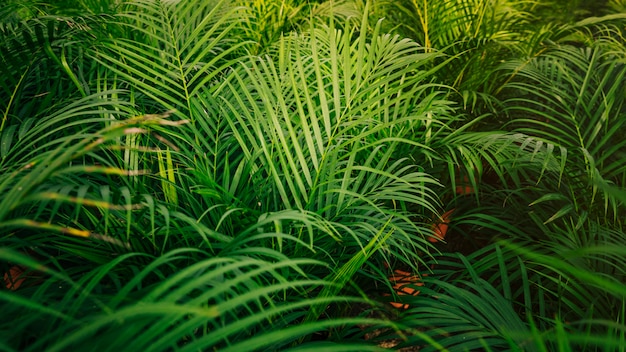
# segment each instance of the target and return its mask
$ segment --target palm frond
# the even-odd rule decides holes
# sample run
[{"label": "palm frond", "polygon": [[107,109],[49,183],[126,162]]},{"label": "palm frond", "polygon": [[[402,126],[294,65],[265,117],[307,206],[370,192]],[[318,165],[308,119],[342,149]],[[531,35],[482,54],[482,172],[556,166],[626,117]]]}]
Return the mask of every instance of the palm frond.
[{"label": "palm frond", "polygon": [[[554,49],[523,66],[516,75],[520,78],[509,83],[509,87],[517,92],[517,97],[507,99],[508,111],[517,117],[510,124],[515,130],[537,137],[560,148],[562,161],[558,179],[563,175],[572,195],[569,202],[575,212],[585,211],[605,217],[616,217],[622,206],[621,201],[602,191],[609,185],[622,185],[626,176],[623,153],[626,148],[623,136],[624,108],[623,99],[625,66],[617,60],[616,52],[606,52],[600,48],[581,49],[565,46]],[[588,196],[579,198],[579,194]]]},{"label": "palm frond", "polygon": [[138,97],[145,96],[150,99],[142,104],[158,104],[166,110],[174,110],[194,123],[198,117],[192,115],[191,99],[219,76],[230,65],[225,59],[241,48],[246,43],[234,41],[229,36],[238,25],[242,10],[238,7],[232,7],[228,1],[203,1],[200,8],[195,4],[146,0],[133,2],[127,6],[126,11],[116,16],[118,22],[126,31],[126,37],[118,38],[105,43],[92,54],[98,61],[119,77],[122,81],[133,86]]},{"label": "palm frond", "polygon": [[[614,245],[608,254],[604,246],[588,246],[564,254],[561,247],[550,249],[525,243],[518,245],[504,243],[504,247],[490,246],[469,256],[447,254],[440,257],[432,274],[423,277],[418,296],[401,296],[411,307],[402,316],[401,323],[408,332],[412,328],[418,328],[424,333],[413,336],[408,343],[414,345],[430,344],[424,334],[446,348],[472,349],[477,348],[521,348],[525,350],[550,350],[564,342],[571,346],[602,348],[613,348],[619,345],[624,328],[623,303],[624,282],[619,280],[620,274],[606,274],[596,271],[600,268],[592,264],[588,266],[583,263],[594,256],[603,257],[605,265],[611,262],[615,269],[621,266],[621,259],[611,253],[622,253],[624,249]],[[622,323],[609,324],[602,317],[612,316],[611,320]],[[555,315],[557,319],[545,319]]]},{"label": "palm frond", "polygon": [[[3,311],[12,316],[23,316],[17,324],[5,319],[0,329],[6,345],[25,351],[46,349],[52,351],[99,346],[107,350],[124,349],[159,350],[167,349],[190,350],[219,348],[221,350],[250,351],[262,349],[285,349],[299,339],[329,328],[347,325],[381,323],[380,320],[361,318],[327,320],[298,324],[312,305],[344,301],[345,297],[331,296],[317,299],[308,296],[309,291],[332,284],[325,281],[308,277],[302,267],[324,266],[323,263],[307,260],[284,260],[274,263],[242,257],[217,258],[199,250],[181,248],[151,260],[149,264],[135,272],[134,279],[127,282],[118,280],[130,267],[125,263],[142,254],[129,253],[73,279],[70,272],[58,271],[12,251],[0,250],[1,260],[9,260],[41,272],[49,277],[38,286],[21,290],[20,294],[2,291],[0,299]],[[351,349],[371,350],[371,346],[355,341]],[[338,345],[327,350],[347,350]]]},{"label": "palm frond", "polygon": [[[230,164],[220,161],[220,165],[230,166],[230,171],[214,175],[216,180],[246,170],[246,179],[254,181],[255,193],[265,200],[255,205],[246,193],[244,204],[260,213],[295,209],[316,213],[340,227],[332,232],[350,236],[342,240],[362,248],[390,218],[397,234],[388,242],[401,253],[420,260],[401,243],[425,243],[422,236],[427,233],[414,224],[406,211],[409,207],[423,207],[432,212],[437,199],[431,188],[437,183],[426,174],[418,171],[405,160],[397,160],[400,146],[427,147],[406,138],[423,127],[428,114],[440,104],[420,83],[424,74],[420,70],[434,55],[422,53],[416,44],[406,40],[376,34],[371,41],[362,34],[354,41],[355,32],[331,29],[315,30],[308,34],[288,36],[275,45],[276,59],[256,59],[245,61],[235,69],[215,92],[219,96],[222,118],[209,117],[216,123],[205,123],[206,128],[227,121],[229,128],[223,130],[219,145],[229,145],[228,149],[213,147],[207,151],[230,150],[235,140],[245,161]],[[212,135],[215,130],[201,130],[202,135]],[[237,155],[237,151],[229,151],[222,158]],[[214,190],[220,194],[226,185]],[[363,116],[378,116],[372,119]]]}]

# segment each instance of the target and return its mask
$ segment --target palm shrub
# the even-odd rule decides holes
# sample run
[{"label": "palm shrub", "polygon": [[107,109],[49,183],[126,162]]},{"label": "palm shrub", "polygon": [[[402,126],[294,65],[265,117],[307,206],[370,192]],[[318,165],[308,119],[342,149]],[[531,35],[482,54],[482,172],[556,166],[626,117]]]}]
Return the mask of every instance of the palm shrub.
[{"label": "palm shrub", "polygon": [[506,122],[500,113],[503,107],[496,97],[507,78],[499,70],[500,65],[520,56],[531,57],[543,50],[541,43],[553,34],[549,27],[531,30],[531,3],[502,1],[491,2],[473,1],[447,1],[377,2],[378,9],[396,25],[393,29],[403,35],[413,38],[427,50],[440,53],[439,58],[433,62],[432,81],[443,85],[439,91],[456,104],[454,113],[435,118],[427,133],[432,149],[438,152],[420,153],[417,158],[425,161],[426,171],[438,177],[447,187],[440,193],[450,208],[461,206],[455,196],[456,188],[470,186],[476,190],[482,178],[489,177],[505,182],[506,167],[500,167],[501,162],[524,156],[511,143],[525,143],[522,149],[531,148],[534,142],[523,137],[502,135],[499,125]]},{"label": "palm shrub", "polygon": [[[546,184],[552,180],[551,189],[558,190],[561,186],[566,191],[560,196],[545,195],[545,200],[553,202],[552,207],[561,202],[551,220],[570,213],[585,214],[604,223],[614,223],[621,227],[620,211],[623,204],[612,189],[622,184],[625,179],[623,159],[624,146],[623,137],[623,128],[625,108],[623,102],[624,50],[618,51],[614,44],[604,45],[601,41],[592,48],[579,49],[569,46],[557,47],[523,66],[507,87],[516,93],[507,100],[508,110],[515,118],[509,124],[512,129],[535,136],[553,145],[559,155],[561,167],[557,170],[559,177],[553,180],[545,179]],[[591,192],[582,191],[590,188]]]},{"label": "palm shrub", "polygon": [[[506,242],[484,248],[467,256],[457,253],[438,257],[437,267],[430,276],[423,278],[420,295],[406,299],[411,305],[398,322],[408,330],[417,328],[421,330],[400,346],[423,345],[425,350],[453,349],[466,350],[478,349],[493,350],[619,350],[625,338],[623,302],[624,283],[620,276],[606,275],[598,270],[602,265],[607,266],[610,257],[613,272],[622,271],[624,247],[600,245],[556,253],[538,244],[522,243],[516,245]],[[563,231],[552,233],[553,237],[563,235]],[[596,265],[583,266],[583,262],[592,263]]]},{"label": "palm shrub", "polygon": [[477,109],[470,117],[495,109],[495,102],[491,96],[498,85],[500,76],[490,74],[502,61],[516,57],[524,52],[536,50],[534,43],[542,36],[535,37],[529,29],[530,17],[528,2],[495,1],[491,2],[470,0],[456,1],[411,1],[389,2],[382,11],[397,24],[396,30],[406,36],[413,38],[427,49],[445,53],[450,60],[435,76],[438,81],[452,87],[455,93],[451,98],[462,103],[471,110]]},{"label": "palm shrub", "polygon": [[[519,117],[511,121],[511,127],[533,135],[552,145],[559,155],[559,167],[545,176],[539,184],[545,194],[531,202],[538,221],[544,222],[538,233],[541,240],[548,236],[552,244],[543,249],[549,253],[563,258],[568,264],[581,271],[580,278],[572,278],[572,282],[591,281],[587,290],[574,286],[580,293],[564,291],[563,298],[575,303],[579,309],[571,308],[567,315],[570,320],[600,318],[623,323],[623,296],[610,290],[610,284],[596,285],[584,272],[590,272],[610,282],[624,283],[623,263],[619,252],[623,250],[624,233],[621,215],[624,211],[623,187],[626,168],[623,161],[625,146],[623,140],[624,104],[624,47],[616,46],[612,39],[601,39],[589,48],[579,49],[568,46],[557,47],[524,66],[509,86],[516,91],[517,98],[510,98],[510,112]],[[591,302],[592,312],[580,309]]]},{"label": "palm shrub", "polygon": [[[75,349],[91,344],[116,349],[301,349],[374,350],[379,348],[362,342],[368,327],[403,337],[406,345],[430,345],[429,349],[551,349],[569,344],[578,348],[617,348],[624,339],[623,228],[624,176],[622,130],[623,46],[619,41],[619,27],[578,25],[600,40],[591,47],[543,46],[544,55],[518,45],[525,14],[463,2],[443,8],[451,17],[429,21],[429,47],[385,33],[384,22],[369,22],[367,4],[359,21],[344,20],[330,3],[311,9],[332,15],[309,20],[294,2],[293,17],[278,17],[275,25],[262,14],[285,15],[277,1],[252,9],[246,2],[204,1],[199,3],[138,0],[105,8],[118,11],[111,16],[73,16],[81,11],[28,5],[22,23],[12,14],[2,24],[3,95],[1,239],[3,272],[26,271],[17,290],[0,292],[2,311],[16,319],[3,322],[0,341],[6,350]],[[396,324],[377,319],[346,317],[353,306],[375,306],[363,291],[392,292],[384,265],[397,263],[423,273],[434,267],[417,297],[402,297],[411,306]],[[451,231],[504,240],[467,255],[445,254],[429,259],[430,217],[439,210],[441,197],[458,208]],[[500,109],[494,119],[453,105],[450,89],[434,83],[444,82],[466,92],[497,94]],[[459,171],[465,173],[476,192],[473,196],[454,196]],[[508,58],[515,52],[529,56],[493,69],[499,58]],[[474,34],[458,43],[453,38],[467,28]],[[466,78],[478,67],[490,77]],[[489,172],[495,174],[496,183],[480,184]],[[254,38],[251,28],[267,28],[266,33]],[[583,37],[560,33],[563,42]],[[490,129],[489,120],[507,123]],[[438,179],[447,185],[439,196]]]},{"label": "palm shrub", "polygon": [[[206,207],[216,211],[199,213],[215,226],[222,222],[220,212],[230,210],[224,201],[246,207],[241,211],[250,212],[255,221],[262,213],[295,209],[309,211],[330,218],[333,212],[322,214],[319,208],[329,211],[326,207],[309,205],[323,200],[327,196],[317,195],[313,199],[309,192],[318,192],[315,182],[321,182],[326,187],[336,187],[334,182],[322,178],[325,159],[334,160],[340,156],[326,155],[326,148],[346,153],[348,165],[367,163],[365,169],[357,169],[363,177],[393,176],[415,194],[406,200],[432,209],[432,203],[422,201],[415,195],[423,195],[435,202],[424,184],[433,183],[427,176],[419,173],[407,173],[416,179],[411,182],[404,181],[399,177],[410,169],[395,160],[394,146],[398,144],[419,144],[402,138],[402,134],[419,128],[424,116],[439,104],[426,88],[416,85],[423,79],[418,70],[433,55],[425,55],[410,41],[376,34],[371,44],[363,30],[354,44],[350,39],[358,33],[349,28],[347,32],[331,30],[324,38],[319,30],[313,30],[312,39],[284,39],[274,46],[278,57],[268,62],[252,59],[233,66],[222,75],[217,59],[207,62],[186,55],[175,47],[186,47],[192,53],[208,54],[212,44],[231,43],[218,28],[232,28],[227,15],[214,24],[205,21],[195,27],[195,32],[187,34],[189,21],[182,22],[176,12],[171,21],[181,27],[173,27],[154,18],[149,19],[155,33],[142,32],[155,42],[174,29],[182,42],[170,43],[171,53],[181,52],[184,58],[174,60],[158,69],[189,73],[174,80],[161,78],[174,76],[166,72],[147,70],[162,52],[139,50],[126,39],[105,46],[112,51],[119,50],[116,54],[96,53],[98,59],[126,80],[134,82],[139,96],[147,97],[177,111],[178,115],[190,120],[190,129],[170,137],[180,159],[172,164],[191,169],[196,176],[208,172],[208,188],[197,192],[209,195]],[[352,192],[387,197],[368,202],[372,205],[392,201],[378,188],[388,186],[374,179],[362,185],[369,188]],[[370,144],[357,147],[350,144],[334,147],[331,142],[348,143],[374,143],[374,150],[382,150],[384,142],[390,144],[385,150],[372,154]],[[256,187],[257,192],[248,192],[244,185],[230,183],[257,181],[263,183]],[[341,184],[347,185],[356,171],[349,169],[341,173]],[[388,174],[375,171],[372,165],[393,167]],[[147,27],[149,12],[141,11],[141,26]],[[186,93],[181,95],[169,94],[175,84]],[[118,57],[132,57],[134,65],[125,65]],[[208,43],[209,33],[222,33],[215,41]],[[179,180],[192,187],[195,182],[184,176]],[[410,229],[417,229],[406,216],[401,216]],[[368,156],[349,156],[350,149]],[[180,7],[173,10],[187,13],[192,9]],[[265,134],[269,134],[269,140],[255,141]],[[197,197],[192,197],[187,205],[197,204]],[[327,95],[328,84],[332,84],[332,96]],[[193,70],[185,63],[195,59]],[[289,85],[285,86],[284,77],[290,77]],[[135,15],[123,15],[122,22]],[[213,77],[219,77],[220,84],[214,84]],[[220,196],[218,205],[211,197]],[[130,28],[138,28],[133,19]],[[411,89],[411,93],[403,94],[403,89]],[[235,194],[243,194],[242,203]],[[275,95],[284,90],[280,100]],[[195,37],[205,35],[204,42]],[[367,116],[379,116],[382,121]],[[341,194],[347,191],[327,191]],[[301,169],[310,171],[301,175]],[[228,195],[219,195],[229,189]],[[155,14],[162,9],[153,8]],[[337,170],[334,164],[328,168]],[[241,13],[233,10],[232,15]]]},{"label": "palm shrub", "polygon": [[[147,194],[134,195],[132,185],[113,190],[110,185],[136,173],[116,167],[110,153],[118,150],[120,137],[148,131],[153,126],[171,124],[166,115],[138,116],[99,130],[92,128],[104,123],[114,108],[123,109],[125,104],[104,100],[99,96],[88,96],[33,124],[9,150],[14,157],[3,164],[2,191],[2,257],[4,272],[10,274],[8,263],[22,272],[16,277],[4,277],[7,286],[20,285],[15,292],[3,290],[0,294],[3,310],[11,319],[5,320],[0,331],[3,350],[61,350],[89,345],[101,349],[200,349],[213,348],[243,350],[272,349],[282,346],[287,347],[298,339],[329,328],[383,322],[364,319],[337,319],[300,324],[310,308],[353,300],[330,294],[316,299],[309,293],[336,284],[312,276],[303,270],[329,265],[312,259],[291,259],[272,249],[245,247],[250,252],[216,254],[216,248],[228,245],[229,238],[201,225],[184,213],[178,212]],[[64,134],[65,124],[81,116],[84,132]],[[180,244],[194,237],[211,238],[203,250]],[[173,244],[160,252],[141,242]],[[358,343],[348,349],[361,350],[369,347]],[[176,239],[168,242],[156,239],[170,236]],[[56,137],[51,143],[44,143],[52,134]],[[279,260],[255,259],[260,256]]]},{"label": "palm shrub", "polygon": [[[17,266],[28,277],[15,292],[2,291],[3,311],[17,319],[2,324],[3,347],[9,350],[68,349],[86,345],[141,349],[272,349],[307,342],[316,331],[334,328],[328,340],[364,335],[354,324],[389,325],[379,320],[341,318],[343,313],[325,307],[356,300],[338,294],[359,291],[349,283],[371,277],[387,285],[382,263],[396,258],[416,268],[426,250],[428,231],[410,211],[427,214],[435,210],[434,179],[401,157],[403,148],[428,148],[405,137],[423,128],[427,116],[448,108],[424,82],[424,67],[435,55],[423,53],[414,42],[375,32],[371,40],[356,26],[317,28],[281,39],[266,57],[239,57],[246,42],[236,37],[243,12],[224,3],[205,2],[203,8],[182,3],[139,1],[119,6],[120,13],[90,26],[98,40],[92,48],[82,47],[90,41],[66,41],[62,34],[38,38],[43,50],[26,43],[2,58],[22,72],[3,79],[9,103],[5,108],[3,167],[2,259],[7,273]],[[40,55],[53,66],[21,66],[17,54],[31,50]],[[40,19],[33,19],[11,28],[16,36],[37,31]],[[41,82],[54,82],[42,104],[22,83],[41,89]],[[358,343],[337,348],[363,350],[371,347]],[[61,66],[62,78],[54,81],[49,75]],[[17,109],[23,103],[31,104],[36,113]],[[65,53],[81,53],[68,63]],[[61,26],[48,17],[49,29]],[[10,285],[24,276],[8,277]],[[116,35],[107,39],[109,28]]]},{"label": "palm shrub", "polygon": [[[475,145],[472,153],[500,175],[498,183],[480,186],[476,195],[479,206],[458,211],[451,231],[466,231],[468,236],[475,237],[487,232],[503,240],[468,255],[446,254],[437,257],[437,266],[424,281],[420,296],[405,299],[413,306],[404,315],[403,322],[409,327],[427,328],[425,334],[418,334],[406,344],[430,344],[430,348],[483,349],[522,348],[526,350],[582,349],[589,350],[618,350],[624,341],[624,234],[622,217],[624,202],[623,124],[624,118],[624,47],[614,37],[601,37],[590,47],[556,44],[537,57],[510,62],[501,67],[509,71],[508,83],[501,89],[508,132],[483,132],[481,147]],[[472,141],[478,134],[464,133],[458,140]],[[620,33],[605,30],[610,27],[599,25],[594,33]]]},{"label": "palm shrub", "polygon": [[[198,101],[198,108],[217,117],[209,121],[198,120],[202,130],[195,134],[210,137],[191,147],[203,153],[185,161],[193,164],[193,174],[199,181],[182,181],[195,184],[211,212],[203,214],[203,220],[215,226],[235,229],[253,225],[234,239],[236,243],[260,243],[285,253],[303,254],[331,262],[338,268],[336,273],[322,272],[318,274],[344,285],[365,265],[370,265],[369,274],[386,285],[383,263],[397,259],[414,268],[422,259],[419,254],[427,250],[424,238],[429,232],[417,223],[419,213],[432,213],[437,201],[430,189],[436,182],[427,175],[414,169],[413,163],[398,158],[402,146],[428,147],[401,137],[423,128],[428,113],[446,109],[446,103],[429,94],[430,86],[417,85],[423,78],[420,69],[434,55],[426,55],[412,42],[378,34],[370,41],[364,32],[359,33],[349,26],[345,32],[330,28],[284,38],[270,50],[274,57],[256,58],[244,61],[230,73],[212,95]],[[278,239],[268,238],[266,231],[286,231],[291,235]],[[350,40],[358,35],[355,43]]]}]

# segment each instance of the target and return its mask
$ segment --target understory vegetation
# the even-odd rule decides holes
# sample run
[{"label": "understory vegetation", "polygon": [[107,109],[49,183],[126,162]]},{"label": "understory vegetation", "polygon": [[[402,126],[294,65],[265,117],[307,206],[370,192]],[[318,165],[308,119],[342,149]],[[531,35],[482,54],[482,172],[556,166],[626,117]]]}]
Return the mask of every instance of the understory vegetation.
[{"label": "understory vegetation", "polygon": [[[320,351],[477,351],[625,351],[626,339],[626,1],[608,0],[591,7],[582,1],[376,0],[128,0],[33,1],[3,0],[0,8],[0,271],[5,277],[0,293],[0,351]],[[410,275],[403,288],[393,274],[399,270]]]}]

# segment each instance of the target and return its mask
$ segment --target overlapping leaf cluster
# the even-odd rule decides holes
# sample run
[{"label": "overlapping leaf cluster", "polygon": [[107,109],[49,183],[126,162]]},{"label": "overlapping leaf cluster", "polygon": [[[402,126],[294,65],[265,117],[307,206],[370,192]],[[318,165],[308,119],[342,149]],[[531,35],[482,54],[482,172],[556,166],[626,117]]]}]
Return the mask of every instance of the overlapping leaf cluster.
[{"label": "overlapping leaf cluster", "polygon": [[[101,350],[381,350],[379,339],[400,338],[401,345],[435,349],[552,349],[556,346],[617,349],[625,338],[624,210],[626,171],[624,138],[626,53],[623,43],[623,16],[618,14],[562,26],[533,28],[528,4],[471,1],[398,3],[263,1],[199,1],[155,0],[58,2],[51,4],[12,0],[0,6],[0,103],[3,121],[0,127],[0,255],[5,281],[0,300],[5,319],[0,326],[0,347],[7,350],[65,350],[89,347]],[[448,241],[480,244],[463,255],[429,242],[438,213],[456,207]],[[420,295],[397,297],[387,277],[397,266],[424,274]],[[387,310],[388,300],[401,300],[411,306],[392,320],[370,312]],[[459,194],[458,187],[471,187],[473,194]],[[395,28],[379,14],[403,25]]]}]

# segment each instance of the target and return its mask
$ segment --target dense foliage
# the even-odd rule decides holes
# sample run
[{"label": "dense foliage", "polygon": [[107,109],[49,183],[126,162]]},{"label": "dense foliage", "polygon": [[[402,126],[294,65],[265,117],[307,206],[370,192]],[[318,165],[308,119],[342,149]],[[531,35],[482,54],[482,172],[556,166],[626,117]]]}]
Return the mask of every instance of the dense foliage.
[{"label": "dense foliage", "polygon": [[[213,350],[228,351],[295,350],[364,351],[420,347],[424,350],[623,350],[626,342],[626,54],[624,1],[611,0],[594,9],[574,1],[564,13],[562,1],[457,1],[135,0],[28,1],[12,0],[0,4],[0,271],[5,274],[1,297],[0,349],[9,351],[112,350]],[[408,283],[420,294],[402,295],[390,277],[397,268],[421,277]],[[445,234],[435,225],[446,221]]]}]

